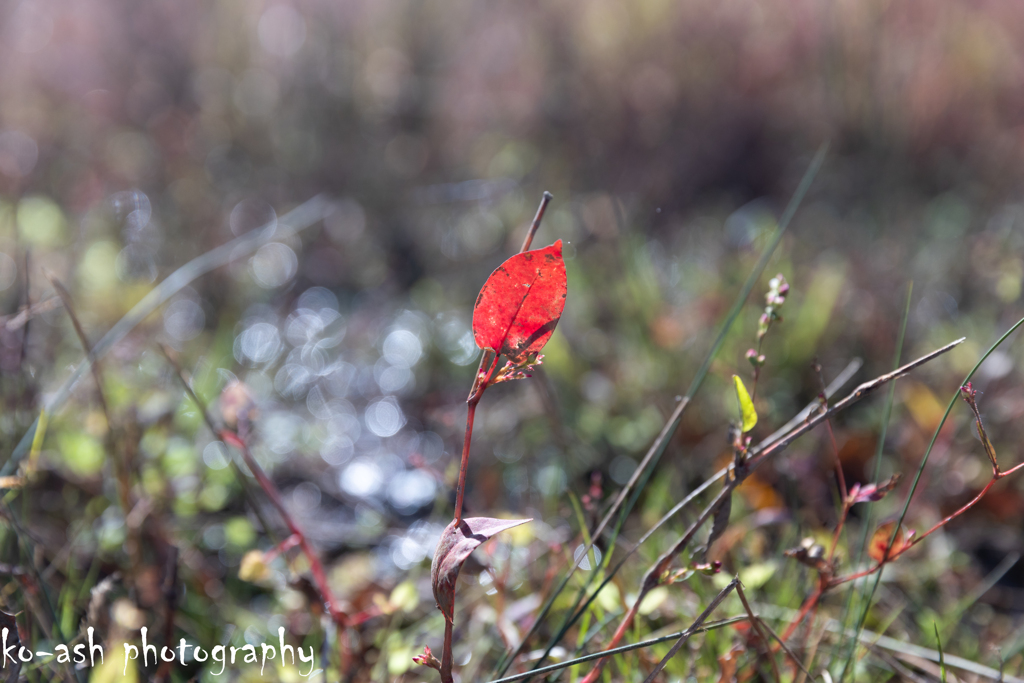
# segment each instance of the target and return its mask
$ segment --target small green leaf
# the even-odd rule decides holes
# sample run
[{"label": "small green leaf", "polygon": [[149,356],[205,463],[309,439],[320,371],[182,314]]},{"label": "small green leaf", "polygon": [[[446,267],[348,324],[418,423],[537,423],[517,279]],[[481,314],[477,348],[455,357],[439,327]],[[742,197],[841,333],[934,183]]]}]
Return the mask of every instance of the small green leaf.
[{"label": "small green leaf", "polygon": [[758,417],[753,403],[749,394],[738,374],[733,376],[737,395],[739,401],[742,420],[742,432],[746,433],[753,429],[757,422]]}]

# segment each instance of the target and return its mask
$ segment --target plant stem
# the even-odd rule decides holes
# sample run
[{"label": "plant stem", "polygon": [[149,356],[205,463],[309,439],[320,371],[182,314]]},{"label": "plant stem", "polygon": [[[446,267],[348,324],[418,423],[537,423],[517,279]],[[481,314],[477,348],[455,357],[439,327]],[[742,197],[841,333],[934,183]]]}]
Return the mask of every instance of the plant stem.
[{"label": "plant stem", "polygon": [[[889,542],[890,547],[894,542],[897,534],[905,518],[911,502],[924,470],[927,465],[930,455],[963,386],[969,381],[984,362],[1014,331],[1024,323],[1024,317],[1011,327],[991,345],[957,387],[956,393],[952,396],[942,417],[935,429],[914,478]],[[867,594],[863,610],[855,627],[855,634],[862,629],[881,578],[881,573],[878,573],[873,584]],[[840,683],[844,679],[852,658],[852,654],[847,660],[840,678]]]},{"label": "plant stem", "polygon": [[755,615],[742,589],[742,584],[736,576],[736,591],[750,619],[751,626],[757,633],[765,649],[765,653],[770,662],[776,683],[780,682],[780,675],[768,637],[763,628],[761,620]]},{"label": "plant stem", "polygon": [[490,681],[489,683],[512,683],[532,677],[547,674],[600,658],[632,651],[653,645],[677,639],[689,633],[693,634],[707,632],[737,623],[748,621],[749,616],[743,615],[712,622],[707,625],[696,628],[690,627],[684,631],[626,645],[620,647],[586,655],[537,669]]},{"label": "plant stem", "polygon": [[300,527],[284,506],[280,492],[276,485],[268,476],[253,456],[245,440],[237,433],[223,428],[219,434],[221,440],[236,447],[242,455],[244,461],[282,518],[292,535],[298,539],[298,545],[306,556],[310,564],[310,571],[315,585],[333,621],[342,629],[347,625],[347,615],[339,608],[327,581],[326,574],[319,556]]},{"label": "plant stem", "polygon": [[[332,620],[338,626],[338,644],[342,670],[344,670],[347,653],[343,638],[344,629],[349,625],[348,615],[339,608],[331,590],[320,557],[302,530],[284,506],[280,492],[276,485],[267,475],[252,455],[243,435],[227,429],[218,429],[209,414],[205,404],[193,390],[187,374],[169,348],[161,345],[162,352],[175,369],[177,376],[191,400],[195,403],[211,432],[223,441],[236,447],[255,478],[283,519],[291,534],[279,547],[298,545],[307,558],[314,585]],[[268,533],[270,528],[264,525]],[[245,483],[243,478],[242,483],[244,489]],[[259,511],[253,504],[259,516]]]},{"label": "plant stem", "polygon": [[[454,520],[456,527],[462,520],[462,516],[465,490],[475,413],[476,408],[484,392],[492,379],[498,363],[499,355],[489,349],[484,351],[480,367],[475,378],[470,394],[467,400],[467,419],[457,487]],[[489,367],[484,371],[485,364],[490,360]]]},{"label": "plant stem", "polygon": [[529,250],[533,239],[538,229],[546,211],[547,206],[554,197],[550,192],[546,191],[542,194],[542,199],[534,219],[521,247],[520,252],[521,253]]},{"label": "plant stem", "polygon": [[479,401],[471,399],[467,402],[467,418],[464,441],[458,480],[455,507],[454,521],[457,526],[461,522],[464,498],[465,486],[468,468],[469,455],[471,443],[471,439],[476,408]]},{"label": "plant stem", "polygon": [[452,673],[453,665],[452,640],[453,632],[453,623],[445,618],[445,630],[440,672],[442,683],[453,683],[453,677]]},{"label": "plant stem", "polygon": [[689,638],[711,613],[725,598],[731,591],[739,585],[739,580],[734,578],[711,602],[705,610],[698,617],[693,624],[677,641],[665,656],[648,676],[643,683],[653,683],[670,659],[675,656]]}]

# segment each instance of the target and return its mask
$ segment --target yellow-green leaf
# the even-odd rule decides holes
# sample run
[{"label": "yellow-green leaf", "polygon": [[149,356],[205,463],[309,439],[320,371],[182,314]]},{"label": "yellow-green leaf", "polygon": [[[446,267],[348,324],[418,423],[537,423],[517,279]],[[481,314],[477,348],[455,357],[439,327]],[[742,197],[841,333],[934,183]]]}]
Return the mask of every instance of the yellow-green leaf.
[{"label": "yellow-green leaf", "polygon": [[742,432],[746,433],[753,429],[757,422],[758,417],[752,400],[742,381],[738,375],[734,375],[733,377],[737,395],[739,401],[742,421]]}]

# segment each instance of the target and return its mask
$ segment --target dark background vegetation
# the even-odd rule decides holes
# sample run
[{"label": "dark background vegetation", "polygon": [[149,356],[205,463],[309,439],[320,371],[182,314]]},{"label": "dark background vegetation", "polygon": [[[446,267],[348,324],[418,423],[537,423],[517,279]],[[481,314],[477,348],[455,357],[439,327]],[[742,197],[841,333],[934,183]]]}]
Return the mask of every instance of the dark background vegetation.
[{"label": "dark background vegetation", "polygon": [[[50,589],[51,616],[18,576],[3,577],[0,605],[40,642],[75,637],[97,581],[121,572],[99,604],[104,633],[113,640],[162,623],[164,566],[154,537],[180,548],[178,629],[194,642],[242,642],[284,625],[311,644],[324,641],[318,609],[297,577],[304,565],[277,560],[259,583],[238,579],[241,557],[284,536],[272,510],[268,535],[227,461],[235,457],[202,423],[156,344],[174,346],[207,401],[235,378],[246,383],[260,410],[254,449],[329,562],[333,584],[353,611],[381,609],[360,631],[361,680],[434,680],[429,669],[411,669],[412,652],[441,638],[426,571],[437,536],[449,518],[468,387],[478,357],[469,326],[474,297],[489,272],[517,249],[543,189],[556,196],[535,244],[566,241],[569,301],[538,376],[489,390],[478,413],[467,501],[469,513],[536,518],[534,523],[478,555],[510,575],[502,596],[488,594],[490,575],[468,567],[460,592],[457,658],[467,680],[484,680],[504,638],[513,640],[550,580],[544,570],[564,565],[581,539],[567,493],[617,492],[685,390],[727,309],[816,148],[830,140],[828,160],[765,275],[785,274],[793,290],[764,348],[768,360],[757,395],[764,436],[817,394],[816,357],[828,382],[855,356],[865,360],[858,382],[890,368],[908,281],[914,284],[905,360],[964,335],[968,342],[899,383],[882,472],[913,472],[948,397],[985,347],[1020,316],[1024,268],[1024,50],[1024,5],[1008,2],[558,0],[553,2],[240,1],[6,0],[0,6],[0,303],[7,315],[54,296],[44,266],[69,286],[86,331],[94,341],[173,268],[323,192],[337,204],[323,224],[199,279],[114,349],[102,367],[111,412],[137,431],[133,499],[148,501],[133,519],[119,501],[94,384],[87,378],[49,424],[42,452],[24,467],[25,486],[6,493],[0,559],[16,568],[35,564]],[[946,650],[1013,672],[1020,664],[1024,571],[1010,568],[990,590],[974,595],[987,573],[1022,547],[1024,490],[1010,479],[972,511],[888,571],[869,627],[934,648],[933,622],[943,623]],[[835,524],[831,443],[816,431],[743,487],[732,517],[740,533],[723,551],[727,572],[744,571],[759,603],[795,609],[811,583],[780,551]],[[632,540],[728,457],[726,425],[736,416],[729,375],[750,373],[742,354],[753,344],[761,294],[741,316],[624,533]],[[5,459],[83,354],[65,310],[58,307],[0,333],[0,451]],[[958,406],[908,518],[920,530],[965,502],[987,481],[986,464],[965,410]],[[1007,464],[1020,461],[1021,348],[1012,340],[983,367],[978,381],[989,432]],[[880,426],[881,396],[840,417],[835,434],[848,481],[865,481]],[[639,634],[693,618],[697,591],[682,584],[647,611]],[[707,638],[692,675],[712,681],[735,634]],[[624,570],[622,597],[683,524],[680,519]],[[143,529],[140,554],[125,545],[132,524]],[[865,658],[858,680],[889,676]],[[842,553],[856,552],[857,520]],[[175,671],[180,681],[200,673],[196,666]]]}]

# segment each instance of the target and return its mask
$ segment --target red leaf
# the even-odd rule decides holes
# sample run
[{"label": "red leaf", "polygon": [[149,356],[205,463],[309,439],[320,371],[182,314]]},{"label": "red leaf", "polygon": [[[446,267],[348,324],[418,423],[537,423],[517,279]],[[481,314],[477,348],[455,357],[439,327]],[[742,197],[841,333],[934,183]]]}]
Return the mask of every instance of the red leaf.
[{"label": "red leaf", "polygon": [[879,526],[873,534],[868,547],[868,553],[871,558],[880,563],[901,552],[909,545],[914,535],[913,532],[906,533],[901,525],[890,548],[889,543],[891,538],[892,540],[895,522],[890,521]]},{"label": "red leaf", "polygon": [[432,587],[437,605],[448,621],[453,621],[455,584],[463,564],[476,547],[500,532],[533,520],[530,519],[507,520],[480,517],[463,519],[457,528],[454,521],[448,525],[441,536],[434,554],[431,570]]},{"label": "red leaf", "polygon": [[474,307],[473,326],[476,344],[481,348],[493,350],[504,355],[516,364],[526,360],[528,354],[539,352],[552,334],[564,308],[567,286],[566,270],[562,256],[562,245],[560,240],[543,249],[524,252],[511,257],[491,274],[481,290]]}]

